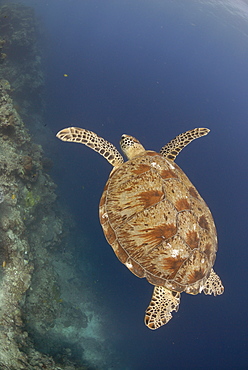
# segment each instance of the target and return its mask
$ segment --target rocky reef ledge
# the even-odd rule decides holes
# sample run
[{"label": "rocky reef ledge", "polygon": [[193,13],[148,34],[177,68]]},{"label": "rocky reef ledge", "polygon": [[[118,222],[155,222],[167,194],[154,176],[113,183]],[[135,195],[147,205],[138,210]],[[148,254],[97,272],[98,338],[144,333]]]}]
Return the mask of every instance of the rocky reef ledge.
[{"label": "rocky reef ledge", "polygon": [[[7,80],[0,80],[0,213],[0,247],[1,277],[0,300],[0,322],[1,326],[0,337],[1,346],[0,357],[0,369],[41,369],[43,365],[53,369],[53,360],[35,351],[30,344],[27,332],[24,329],[22,310],[26,292],[30,287],[35,260],[33,248],[29,241],[30,237],[28,229],[37,222],[42,210],[35,212],[40,203],[43,210],[53,204],[56,198],[54,191],[55,185],[42,169],[42,148],[31,142],[30,137],[22,121],[13,106],[13,102],[9,95],[10,86]],[[61,232],[61,224],[57,229],[57,241]],[[24,351],[25,348],[31,350],[31,354]]]},{"label": "rocky reef ledge", "polygon": [[56,186],[48,173],[53,161],[46,157],[42,147],[34,142],[34,137],[40,141],[42,135],[48,140],[56,140],[53,133],[44,130],[44,103],[42,90],[44,83],[41,59],[36,37],[38,27],[33,10],[23,5],[10,3],[1,6],[0,0],[0,129],[0,356],[0,370],[35,370],[39,369],[56,370],[80,370],[121,368],[112,350],[106,328],[109,321],[103,314],[104,308],[98,301],[91,277],[91,264],[86,259],[78,263],[77,257],[80,249],[86,250],[90,243],[74,224],[71,214],[64,209],[58,200],[55,192]]},{"label": "rocky reef ledge", "polygon": [[109,346],[105,342],[100,315],[96,313],[93,294],[86,281],[82,282],[77,273],[75,250],[77,246],[68,232],[73,228],[72,218],[61,209],[56,199],[55,190],[56,186],[45,170],[49,162],[40,146],[32,142],[31,138],[10,97],[11,87],[7,80],[3,79],[0,82],[0,265],[0,327],[0,368],[12,370],[25,369],[84,369],[107,368],[105,361],[109,361]]},{"label": "rocky reef ledge", "polygon": [[69,233],[74,226],[70,216],[63,211],[56,199],[55,184],[46,172],[47,160],[40,145],[33,143],[24,123],[15,109],[10,95],[11,87],[7,80],[1,79],[0,84],[0,266],[0,326],[0,368],[12,370],[32,369],[107,369],[111,353],[102,329],[102,317],[97,313],[94,303],[94,295],[87,282],[82,279],[82,272],[78,275],[75,250],[77,245]]}]

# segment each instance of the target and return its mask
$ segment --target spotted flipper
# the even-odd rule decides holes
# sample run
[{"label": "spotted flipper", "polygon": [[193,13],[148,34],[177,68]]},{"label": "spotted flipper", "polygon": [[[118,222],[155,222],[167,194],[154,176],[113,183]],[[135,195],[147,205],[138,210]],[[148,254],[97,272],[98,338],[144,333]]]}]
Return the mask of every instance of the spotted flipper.
[{"label": "spotted flipper", "polygon": [[171,311],[178,311],[180,300],[180,293],[171,291],[163,287],[159,286],[155,286],[153,292],[152,298],[150,303],[146,311],[144,321],[146,326],[150,329],[154,330],[160,327],[168,322],[172,318]]},{"label": "spotted flipper", "polygon": [[224,287],[222,284],[220,277],[215,273],[213,269],[211,269],[211,271],[210,275],[206,281],[205,284],[203,291],[206,295],[210,295],[213,294],[214,296],[219,295],[221,295],[224,291]]},{"label": "spotted flipper", "polygon": [[209,129],[205,128],[195,128],[195,129],[188,131],[177,136],[168,143],[163,147],[161,148],[160,153],[161,154],[166,158],[170,160],[174,161],[177,156],[185,146],[186,146],[195,139],[199,138],[199,137],[207,135],[210,131]]},{"label": "spotted flipper", "polygon": [[63,141],[73,142],[80,143],[84,144],[100,154],[112,165],[116,167],[120,166],[124,162],[123,158],[114,145],[99,136],[93,132],[85,129],[74,127],[70,127],[62,130],[57,133],[56,137]]}]

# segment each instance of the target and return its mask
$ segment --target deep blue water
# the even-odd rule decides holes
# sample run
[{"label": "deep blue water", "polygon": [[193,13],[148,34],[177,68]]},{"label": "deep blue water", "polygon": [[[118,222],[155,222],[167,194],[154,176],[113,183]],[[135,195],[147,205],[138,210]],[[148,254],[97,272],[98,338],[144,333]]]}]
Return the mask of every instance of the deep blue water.
[{"label": "deep blue water", "polygon": [[[93,1],[67,0],[29,1],[41,18],[47,38],[45,55],[47,110],[47,123],[54,134],[55,158],[56,167],[53,175],[59,187],[58,192],[68,205],[78,221],[78,226],[92,242],[92,280],[96,281],[96,290],[106,309],[107,330],[113,334],[113,344],[124,362],[131,370],[165,369],[246,369],[248,356],[247,323],[248,254],[247,249],[247,196],[248,72],[248,5],[243,1],[226,1],[205,2],[189,0],[168,1],[100,0]],[[195,141],[180,154],[176,162],[183,168],[208,204],[214,216],[218,230],[219,246],[215,268],[225,286],[225,293],[218,297],[201,295],[193,296],[183,294],[179,310],[168,324],[156,331],[150,331],[143,325],[143,316],[153,288],[146,281],[136,278],[118,261],[104,237],[98,219],[98,203],[111,167],[104,159],[88,148],[78,145],[59,142],[55,137],[57,131],[69,125],[83,127],[96,132],[117,146],[122,133],[127,133],[137,137],[147,149],[159,150],[164,144],[178,134],[195,127],[207,127],[212,130],[208,136]],[[82,250],[82,265],[85,256]]]}]

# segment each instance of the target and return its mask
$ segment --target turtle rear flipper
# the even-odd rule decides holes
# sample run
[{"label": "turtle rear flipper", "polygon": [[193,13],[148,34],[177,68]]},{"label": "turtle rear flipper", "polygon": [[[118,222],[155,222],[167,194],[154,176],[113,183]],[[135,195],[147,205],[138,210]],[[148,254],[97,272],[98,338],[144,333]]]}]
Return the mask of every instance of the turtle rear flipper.
[{"label": "turtle rear flipper", "polygon": [[208,278],[205,283],[203,291],[206,295],[210,295],[213,294],[214,296],[219,295],[221,295],[224,291],[224,287],[222,284],[220,277],[215,273],[213,269],[211,269],[211,272]]},{"label": "turtle rear flipper", "polygon": [[172,318],[171,311],[178,311],[180,300],[180,293],[172,291],[160,286],[155,286],[153,292],[152,298],[150,303],[146,311],[144,321],[146,326],[150,329],[154,330],[160,327],[168,322]]}]

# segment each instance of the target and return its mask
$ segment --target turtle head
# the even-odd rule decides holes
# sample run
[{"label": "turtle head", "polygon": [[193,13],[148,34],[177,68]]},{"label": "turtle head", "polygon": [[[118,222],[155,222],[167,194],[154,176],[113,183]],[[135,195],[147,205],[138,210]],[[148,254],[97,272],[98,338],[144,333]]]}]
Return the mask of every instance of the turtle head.
[{"label": "turtle head", "polygon": [[129,135],[123,134],[121,138],[120,145],[123,152],[127,157],[129,159],[131,159],[145,151],[145,149],[137,139]]}]

